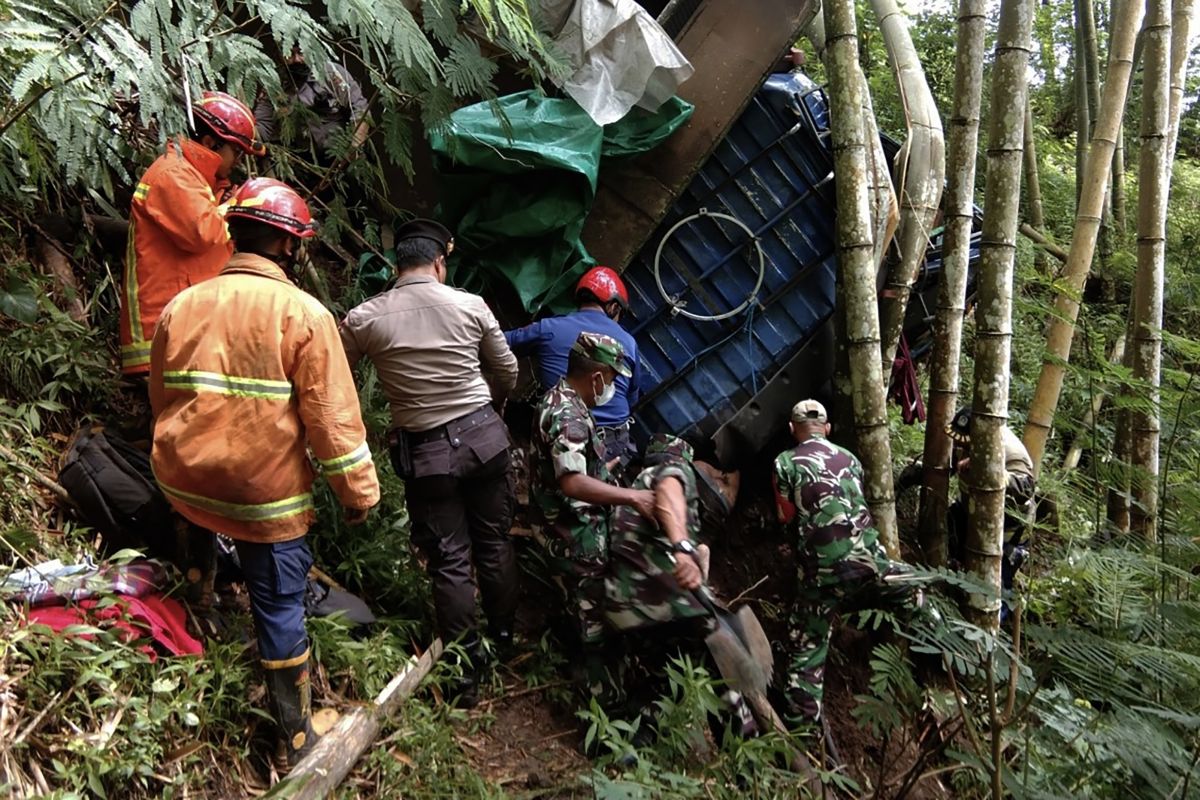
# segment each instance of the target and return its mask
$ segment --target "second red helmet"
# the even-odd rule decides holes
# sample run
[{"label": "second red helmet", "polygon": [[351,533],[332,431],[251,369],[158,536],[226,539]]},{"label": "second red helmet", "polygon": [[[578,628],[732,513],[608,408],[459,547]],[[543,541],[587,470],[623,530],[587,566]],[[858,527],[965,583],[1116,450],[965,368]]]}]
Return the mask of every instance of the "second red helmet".
[{"label": "second red helmet", "polygon": [[247,181],[239,188],[230,202],[225,219],[242,218],[249,219],[276,227],[302,239],[315,236],[316,226],[306,203],[295,190],[283,182],[269,178],[254,178]]},{"label": "second red helmet", "polygon": [[615,300],[620,303],[622,307],[628,308],[629,296],[624,283],[615,271],[610,268],[602,266],[597,266],[585,273],[577,284],[575,292],[578,300],[580,293],[586,292],[599,300],[603,305]]},{"label": "second red helmet", "polygon": [[248,155],[263,156],[267,150],[257,139],[257,130],[254,116],[248,107],[238,99],[224,92],[205,91],[202,96],[193,106],[193,114],[204,122],[217,136],[233,144]]}]

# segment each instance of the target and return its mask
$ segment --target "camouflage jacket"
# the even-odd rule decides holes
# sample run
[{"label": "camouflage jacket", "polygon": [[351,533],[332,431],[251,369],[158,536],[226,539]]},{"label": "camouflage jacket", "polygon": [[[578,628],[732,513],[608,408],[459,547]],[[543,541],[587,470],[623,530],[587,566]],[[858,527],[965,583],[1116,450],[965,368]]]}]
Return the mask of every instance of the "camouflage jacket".
[{"label": "camouflage jacket", "polygon": [[[672,544],[665,534],[631,506],[619,506],[613,509],[610,521],[610,565],[606,583],[605,621],[616,630],[626,631],[661,623],[707,615],[706,611],[690,593],[681,589],[674,576],[674,564],[671,557]],[[663,480],[674,478],[682,484],[687,505],[687,533],[694,542],[699,538],[700,526],[695,470],[683,458],[672,458],[662,463],[646,467],[637,475],[632,488],[655,490]]]},{"label": "camouflage jacket", "polygon": [[818,436],[806,440],[793,449],[780,454],[775,461],[775,485],[782,509],[793,505],[798,553],[804,580],[822,585],[873,578],[887,569],[887,557],[881,545],[863,494],[863,470],[860,462],[851,452]]},{"label": "camouflage jacket", "polygon": [[558,488],[558,479],[566,474],[579,473],[606,482],[610,479],[604,460],[604,449],[589,409],[564,378],[545,394],[538,406],[532,444],[531,497],[535,519],[541,523],[537,536],[559,570],[593,573],[605,566],[608,560],[608,509],[566,497]]}]

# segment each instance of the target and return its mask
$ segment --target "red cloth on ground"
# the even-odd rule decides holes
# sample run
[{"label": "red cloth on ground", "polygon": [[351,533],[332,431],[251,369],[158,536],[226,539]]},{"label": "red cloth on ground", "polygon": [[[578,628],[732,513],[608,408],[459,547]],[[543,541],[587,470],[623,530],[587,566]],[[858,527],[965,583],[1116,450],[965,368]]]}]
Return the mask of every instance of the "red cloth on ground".
[{"label": "red cloth on ground", "polygon": [[[203,653],[202,643],[187,633],[185,611],[178,601],[156,594],[150,594],[139,598],[124,596],[116,598],[116,602],[102,609],[96,609],[98,601],[94,599],[84,600],[73,606],[48,606],[29,609],[25,624],[41,624],[59,632],[72,625],[91,625],[105,627],[99,623],[107,622],[124,632],[124,641],[148,637],[170,655],[199,655]],[[154,659],[157,654],[149,645],[140,648]],[[84,638],[91,638],[91,634],[83,633]]]}]

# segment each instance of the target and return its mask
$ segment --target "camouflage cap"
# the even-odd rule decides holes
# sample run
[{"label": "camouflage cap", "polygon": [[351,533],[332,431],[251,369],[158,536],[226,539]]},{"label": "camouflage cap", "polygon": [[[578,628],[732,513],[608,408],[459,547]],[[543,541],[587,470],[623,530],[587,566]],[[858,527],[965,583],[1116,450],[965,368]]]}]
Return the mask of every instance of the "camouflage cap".
[{"label": "camouflage cap", "polygon": [[571,351],[579,354],[588,359],[611,367],[619,374],[626,377],[632,377],[632,371],[628,365],[625,353],[621,344],[615,339],[606,335],[586,331],[580,333]]},{"label": "camouflage cap", "polygon": [[794,422],[814,422],[822,424],[829,422],[825,407],[819,401],[812,399],[807,399],[799,402],[793,406],[791,413],[791,420]]},{"label": "camouflage cap", "polygon": [[655,433],[646,447],[645,454],[646,458],[650,459],[655,456],[680,458],[690,463],[693,461],[693,451],[691,445],[684,440],[671,434]]}]

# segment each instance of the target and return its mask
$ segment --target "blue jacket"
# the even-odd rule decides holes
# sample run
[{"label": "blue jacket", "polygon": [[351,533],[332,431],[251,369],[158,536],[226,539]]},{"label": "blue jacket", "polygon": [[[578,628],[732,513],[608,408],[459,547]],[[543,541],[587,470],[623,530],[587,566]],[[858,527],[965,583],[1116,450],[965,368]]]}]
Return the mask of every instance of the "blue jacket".
[{"label": "blue jacket", "polygon": [[609,403],[591,410],[597,425],[601,427],[617,426],[626,422],[631,415],[631,409],[639,397],[640,367],[636,342],[632,336],[602,311],[594,309],[582,309],[563,316],[547,318],[504,334],[510,348],[519,357],[534,356],[539,362],[538,376],[545,389],[554,386],[566,373],[569,352],[581,332],[601,333],[613,337],[622,344],[632,371],[632,378],[616,376],[616,393]]}]

